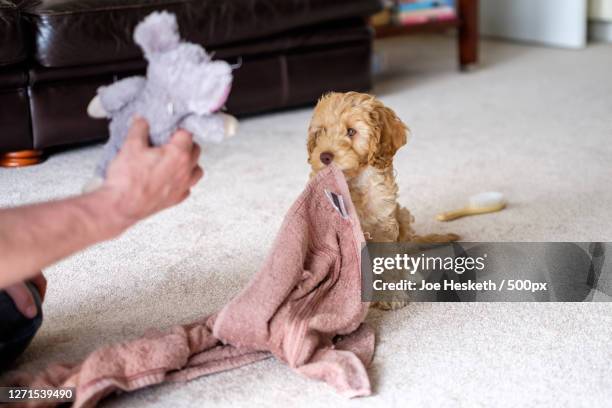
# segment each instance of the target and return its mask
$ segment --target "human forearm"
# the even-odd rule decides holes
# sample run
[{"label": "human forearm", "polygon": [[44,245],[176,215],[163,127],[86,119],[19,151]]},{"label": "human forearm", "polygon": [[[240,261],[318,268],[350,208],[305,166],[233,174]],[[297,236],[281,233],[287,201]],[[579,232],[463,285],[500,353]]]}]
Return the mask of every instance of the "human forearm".
[{"label": "human forearm", "polygon": [[188,195],[190,189],[204,174],[198,163],[200,148],[193,141],[191,135],[184,131],[177,131],[166,145],[158,147],[149,147],[147,123],[141,119],[135,119],[123,147],[108,169],[106,179],[102,187],[94,192],[75,198],[11,209],[0,210],[0,288],[22,281],[38,274],[41,269],[92,244],[114,237],[133,224],[157,212],[182,202]]},{"label": "human forearm", "polygon": [[[149,147],[147,123],[141,119],[135,119],[123,147],[108,169],[106,179],[101,188],[91,193],[68,199],[16,208],[0,210],[0,289],[3,289],[23,316],[31,320],[40,312],[35,300],[37,293],[43,299],[47,282],[39,270],[93,244],[115,237],[133,224],[159,211],[180,203],[189,195],[190,188],[202,178],[203,171],[198,164],[200,149],[193,141],[191,135],[184,131],[177,131],[163,147]],[[32,290],[30,283],[35,285],[36,290]]]},{"label": "human forearm", "polygon": [[101,241],[112,238],[118,235],[134,221],[122,217],[115,209],[120,199],[113,191],[103,188],[92,193],[68,199],[16,208],[0,209],[0,288],[34,277],[43,268],[75,252]]}]

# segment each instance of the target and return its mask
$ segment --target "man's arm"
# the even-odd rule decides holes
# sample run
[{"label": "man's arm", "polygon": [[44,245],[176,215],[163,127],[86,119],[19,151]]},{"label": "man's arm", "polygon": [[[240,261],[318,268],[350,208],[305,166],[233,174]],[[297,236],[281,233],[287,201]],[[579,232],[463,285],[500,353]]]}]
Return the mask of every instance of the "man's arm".
[{"label": "man's arm", "polygon": [[32,205],[24,207],[0,210],[0,288],[34,277],[32,273],[94,243],[114,237],[126,228],[125,222],[111,209],[116,205],[110,190],[100,189],[92,193],[64,200]]},{"label": "man's arm", "polygon": [[35,277],[41,269],[95,243],[116,237],[136,222],[154,213],[179,203],[187,197],[190,189],[202,177],[203,172],[197,163],[200,152],[199,146],[193,143],[191,135],[184,131],[178,131],[166,146],[151,148],[148,144],[148,126],[143,119],[135,119],[122,150],[109,167],[106,181],[100,189],[85,195],[53,202],[0,210],[0,289]]}]

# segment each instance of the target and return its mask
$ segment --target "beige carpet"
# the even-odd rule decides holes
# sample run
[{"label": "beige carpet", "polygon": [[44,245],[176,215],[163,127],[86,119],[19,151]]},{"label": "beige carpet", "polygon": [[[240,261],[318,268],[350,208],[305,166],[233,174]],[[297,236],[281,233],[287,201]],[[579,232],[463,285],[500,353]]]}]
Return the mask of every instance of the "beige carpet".
[{"label": "beige carpet", "polygon": [[[594,45],[583,51],[570,51],[484,41],[482,66],[466,75],[455,70],[455,52],[451,38],[434,37],[376,44],[389,58],[388,72],[377,79],[375,90],[413,129],[413,139],[397,156],[396,165],[403,202],[416,214],[418,232],[457,232],[470,241],[612,240],[612,46]],[[49,288],[44,326],[22,360],[23,368],[37,369],[52,361],[79,359],[99,345],[138,336],[147,328],[187,322],[217,310],[245,284],[261,262],[289,205],[301,190],[308,175],[305,154],[305,132],[311,111],[305,109],[244,120],[238,137],[224,144],[205,148],[202,160],[208,173],[186,203],[141,223],[117,240],[101,244],[48,269]],[[109,400],[106,406],[293,406],[316,407],[345,406],[467,406],[610,406],[612,399],[612,304],[413,304],[395,313],[373,313],[370,319],[377,328],[378,346],[371,372],[375,395],[355,401],[344,400],[324,385],[305,380],[274,360],[181,384],[166,385]],[[16,170],[0,170],[0,207],[57,198],[77,193],[93,169],[101,147],[89,147],[57,154],[40,166]],[[461,204],[470,194],[488,190],[501,190],[509,197],[510,207],[502,213],[441,224],[433,220],[435,213]]]}]

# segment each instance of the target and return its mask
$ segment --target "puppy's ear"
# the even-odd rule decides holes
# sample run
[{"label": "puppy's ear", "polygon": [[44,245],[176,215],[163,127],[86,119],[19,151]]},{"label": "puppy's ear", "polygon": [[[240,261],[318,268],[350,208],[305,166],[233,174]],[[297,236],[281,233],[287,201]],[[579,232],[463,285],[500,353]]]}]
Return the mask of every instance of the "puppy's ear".
[{"label": "puppy's ear", "polygon": [[316,146],[317,135],[319,131],[314,129],[313,124],[314,119],[320,114],[320,110],[322,105],[326,103],[334,93],[326,93],[321,96],[318,101],[314,109],[308,131],[307,145],[308,157],[308,163],[310,163],[310,157],[312,153]]},{"label": "puppy's ear", "polygon": [[377,103],[374,109],[373,116],[375,120],[377,129],[379,133],[379,137],[376,145],[373,149],[369,162],[370,165],[382,169],[391,166],[394,155],[399,149],[407,143],[409,130],[405,124],[397,117],[394,111],[386,107],[381,103]]},{"label": "puppy's ear", "polygon": [[307,162],[311,164],[311,157],[312,153],[316,146],[317,132],[309,129],[308,133],[307,144],[308,157]]},{"label": "puppy's ear", "polygon": [[316,145],[316,134],[313,132],[309,132],[308,138],[307,141],[307,146],[308,154],[310,155],[314,149]]}]

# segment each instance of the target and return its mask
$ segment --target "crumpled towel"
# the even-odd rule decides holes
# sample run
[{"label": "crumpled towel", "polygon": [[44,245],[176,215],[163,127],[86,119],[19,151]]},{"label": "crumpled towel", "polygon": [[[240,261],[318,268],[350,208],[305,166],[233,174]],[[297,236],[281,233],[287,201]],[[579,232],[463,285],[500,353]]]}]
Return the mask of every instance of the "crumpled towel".
[{"label": "crumpled towel", "polygon": [[[314,177],[289,211],[266,261],[247,287],[218,313],[188,325],[174,327],[164,332],[151,331],[138,339],[100,348],[78,365],[53,365],[34,377],[18,373],[13,385],[45,387],[76,387],[76,407],[94,406],[101,398],[116,390],[130,391],[166,381],[182,381],[244,365],[273,356],[285,362],[296,371],[310,378],[324,381],[347,397],[367,396],[372,392],[366,368],[372,360],[374,349],[374,331],[363,322],[369,305],[361,302],[360,255],[364,239],[350,196],[347,184],[341,171],[332,165]],[[337,194],[342,202],[334,202],[330,193]]]}]

